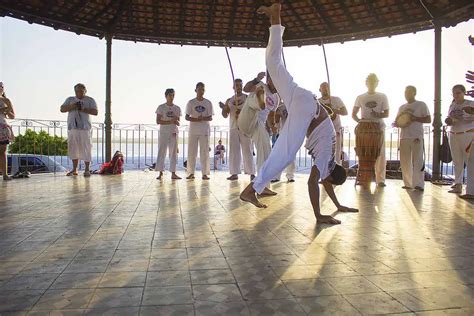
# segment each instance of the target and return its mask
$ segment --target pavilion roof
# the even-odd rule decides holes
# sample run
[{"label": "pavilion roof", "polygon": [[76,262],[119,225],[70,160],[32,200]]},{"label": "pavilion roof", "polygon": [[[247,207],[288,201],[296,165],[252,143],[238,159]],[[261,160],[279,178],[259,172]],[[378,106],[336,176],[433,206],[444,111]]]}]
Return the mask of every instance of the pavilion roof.
[{"label": "pavilion roof", "polygon": [[[168,44],[217,46],[264,47],[268,36],[268,21],[255,13],[257,7],[266,1],[236,0],[180,0],[174,1],[140,0],[0,0],[0,16],[7,16],[76,33],[100,37],[113,33],[115,39]],[[283,1],[282,22],[286,27],[285,36],[285,46],[296,46],[365,39],[420,31],[433,28],[435,23],[445,27],[450,27],[474,17],[474,2],[470,0],[301,0],[290,1]]]}]

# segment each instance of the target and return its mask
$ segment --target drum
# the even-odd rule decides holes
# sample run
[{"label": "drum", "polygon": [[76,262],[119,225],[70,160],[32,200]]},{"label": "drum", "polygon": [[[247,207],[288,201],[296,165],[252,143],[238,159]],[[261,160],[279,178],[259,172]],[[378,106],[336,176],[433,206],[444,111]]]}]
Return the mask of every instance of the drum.
[{"label": "drum", "polygon": [[378,122],[360,121],[355,129],[356,141],[356,146],[355,151],[359,160],[359,165],[356,178],[356,184],[370,184],[374,176],[375,161],[379,155],[383,142],[383,133]]},{"label": "drum", "polygon": [[397,127],[402,128],[406,127],[410,125],[412,121],[411,120],[411,114],[407,112],[403,112],[395,119],[396,125]]}]

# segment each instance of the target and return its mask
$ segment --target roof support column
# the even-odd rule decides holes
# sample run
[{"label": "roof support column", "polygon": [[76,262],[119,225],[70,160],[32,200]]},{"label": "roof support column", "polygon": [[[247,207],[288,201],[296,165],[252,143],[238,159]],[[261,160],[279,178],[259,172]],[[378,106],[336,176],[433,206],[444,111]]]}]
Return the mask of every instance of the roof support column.
[{"label": "roof support column", "polygon": [[112,150],[112,129],[111,96],[111,69],[112,47],[112,35],[110,34],[105,35],[106,41],[106,85],[105,108],[105,157],[106,161],[110,161],[112,156],[111,154]]},{"label": "roof support column", "polygon": [[441,133],[442,122],[441,119],[441,46],[441,35],[442,29],[440,24],[435,21],[435,42],[434,61],[435,65],[434,84],[434,109],[433,132],[433,153],[432,172],[432,176],[433,180],[438,180],[443,179],[440,170],[440,155]]}]

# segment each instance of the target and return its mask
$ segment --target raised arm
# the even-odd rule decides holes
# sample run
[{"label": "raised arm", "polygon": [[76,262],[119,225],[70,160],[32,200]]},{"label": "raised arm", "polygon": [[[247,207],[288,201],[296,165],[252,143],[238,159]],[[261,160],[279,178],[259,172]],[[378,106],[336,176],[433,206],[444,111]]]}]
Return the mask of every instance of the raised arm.
[{"label": "raised arm", "polygon": [[262,72],[258,73],[257,77],[250,81],[246,83],[243,89],[243,91],[247,93],[254,92],[256,87],[261,81],[265,76],[266,74],[265,72]]}]

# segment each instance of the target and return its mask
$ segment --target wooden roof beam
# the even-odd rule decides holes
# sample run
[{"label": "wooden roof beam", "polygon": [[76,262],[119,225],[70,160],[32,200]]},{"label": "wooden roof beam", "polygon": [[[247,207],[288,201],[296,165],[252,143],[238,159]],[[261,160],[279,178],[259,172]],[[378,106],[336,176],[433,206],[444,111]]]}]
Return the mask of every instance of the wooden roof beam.
[{"label": "wooden roof beam", "polygon": [[210,39],[212,32],[213,28],[212,25],[213,25],[216,12],[216,0],[212,0],[208,22],[207,33],[207,35]]},{"label": "wooden roof beam", "polygon": [[382,24],[378,16],[377,12],[375,12],[373,5],[373,1],[365,0],[364,1],[364,3],[368,10],[371,16],[376,20],[376,24],[379,26],[383,25]]},{"label": "wooden roof beam", "polygon": [[234,33],[234,28],[235,18],[237,11],[238,4],[238,0],[233,0],[232,3],[232,8],[231,15],[229,21],[229,29],[228,36],[229,38],[233,37]]}]

